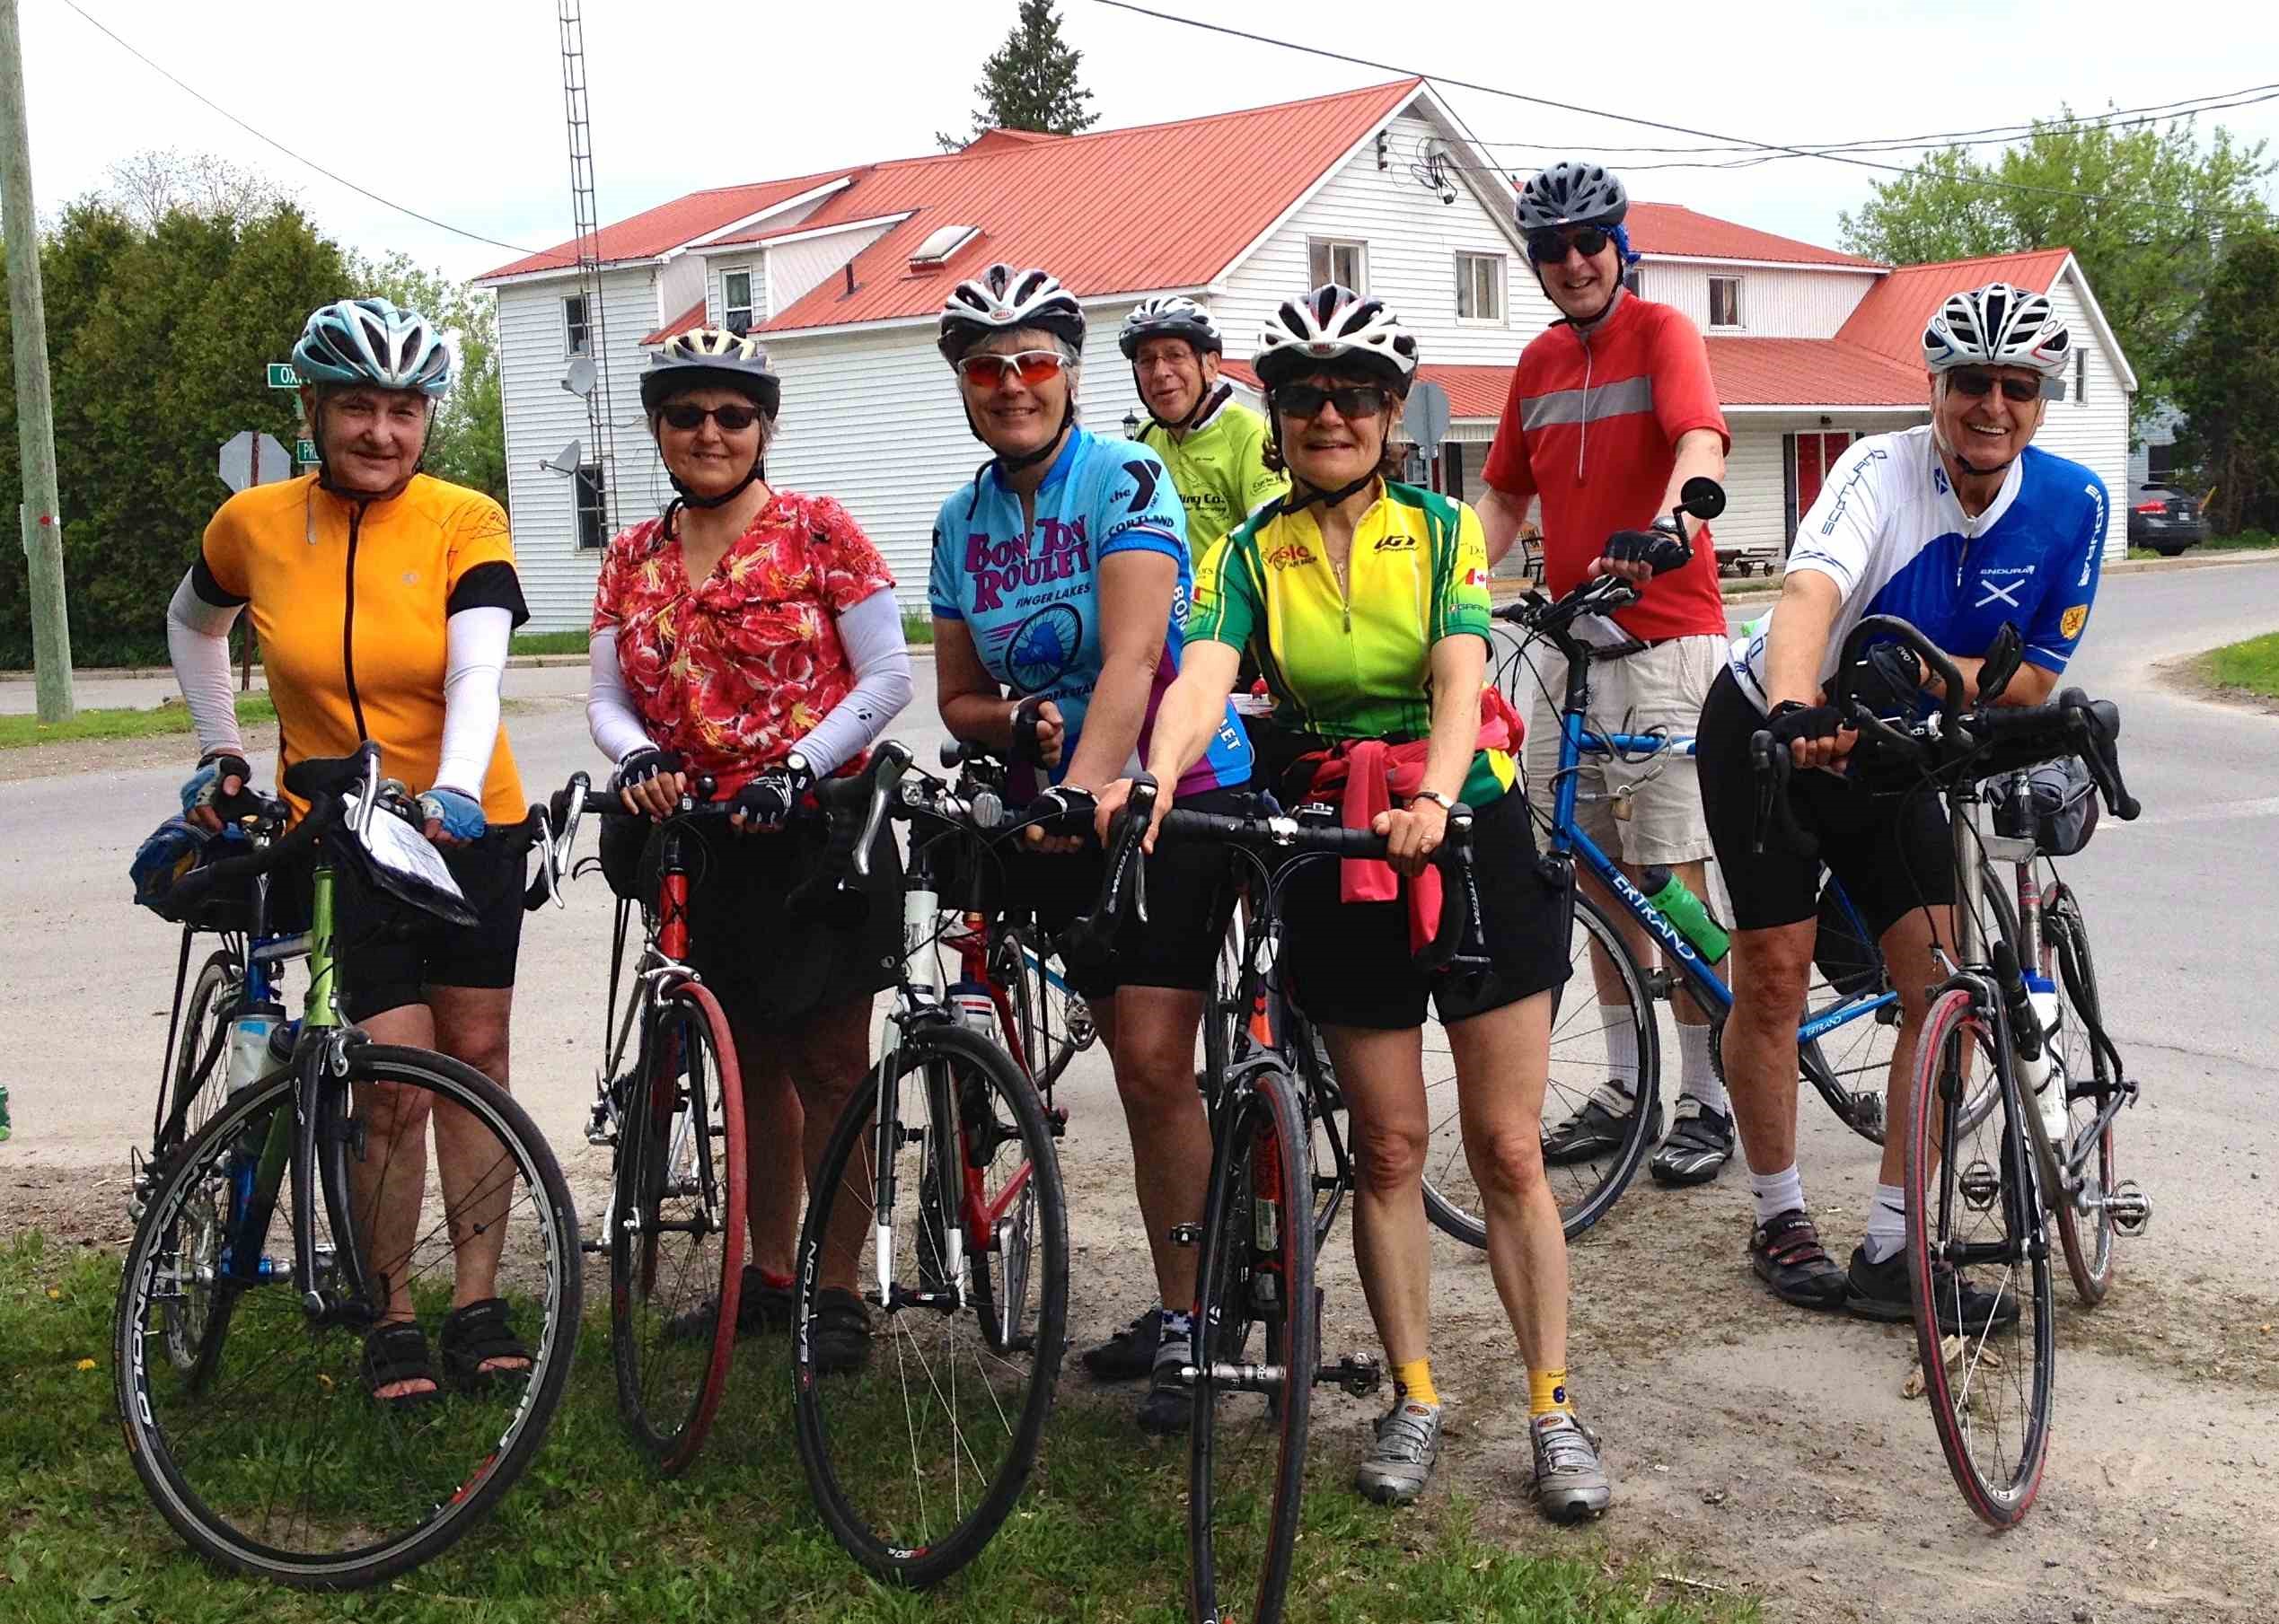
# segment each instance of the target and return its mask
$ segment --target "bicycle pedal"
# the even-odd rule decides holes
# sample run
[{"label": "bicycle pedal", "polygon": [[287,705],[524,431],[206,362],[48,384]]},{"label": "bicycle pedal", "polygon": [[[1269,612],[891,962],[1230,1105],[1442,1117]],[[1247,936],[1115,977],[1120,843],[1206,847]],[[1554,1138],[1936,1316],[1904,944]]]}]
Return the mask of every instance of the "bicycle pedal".
[{"label": "bicycle pedal", "polygon": [[1069,1109],[1063,1106],[1056,1106],[1049,1109],[1045,1114],[1050,1136],[1056,1139],[1066,1137],[1069,1119]]},{"label": "bicycle pedal", "polygon": [[2134,1181],[2126,1181],[2118,1186],[2106,1197],[2104,1206],[2118,1233],[2134,1238],[2145,1233],[2151,1220],[2152,1209],[2150,1198]]},{"label": "bicycle pedal", "polygon": [[1354,1397],[1363,1397],[1375,1392],[1382,1386],[1384,1376],[1381,1362],[1373,1355],[1348,1356],[1334,1365],[1318,1367],[1315,1376],[1315,1385],[1338,1385]]}]

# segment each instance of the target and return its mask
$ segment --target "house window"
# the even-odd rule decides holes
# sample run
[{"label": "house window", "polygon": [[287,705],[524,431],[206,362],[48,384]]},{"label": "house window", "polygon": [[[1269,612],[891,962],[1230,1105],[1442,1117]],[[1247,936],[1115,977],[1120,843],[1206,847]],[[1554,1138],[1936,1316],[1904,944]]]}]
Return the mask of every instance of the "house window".
[{"label": "house window", "polygon": [[1500,322],[1503,319],[1503,285],[1506,259],[1500,255],[1459,253],[1456,257],[1457,284],[1456,312],[1458,319]]},{"label": "house window", "polygon": [[1622,277],[1622,285],[1635,296],[1642,296],[1642,268],[1632,267],[1624,271]]},{"label": "house window", "polygon": [[2086,348],[2075,350],[2073,360],[2073,373],[2072,390],[2072,401],[2077,407],[2086,403]]},{"label": "house window", "polygon": [[2146,447],[2147,470],[2147,483],[2155,486],[2168,487],[2172,485],[2175,477],[2174,443],[2148,443]]},{"label": "house window", "polygon": [[1367,292],[1366,245],[1362,242],[1321,240],[1309,240],[1309,284],[1316,287],[1333,281],[1357,292]]},{"label": "house window", "polygon": [[568,295],[563,301],[566,353],[572,356],[589,354],[591,350],[591,333],[586,298],[584,294]]},{"label": "house window", "polygon": [[1741,277],[1712,276],[1708,278],[1709,296],[1709,325],[1711,329],[1742,327]]},{"label": "house window", "polygon": [[722,277],[722,324],[727,330],[740,335],[748,332],[752,321],[752,273],[748,268],[725,271]]},{"label": "house window", "polygon": [[608,516],[604,474],[600,465],[588,463],[579,467],[575,478],[575,492],[577,544],[580,549],[599,550],[608,540]]}]

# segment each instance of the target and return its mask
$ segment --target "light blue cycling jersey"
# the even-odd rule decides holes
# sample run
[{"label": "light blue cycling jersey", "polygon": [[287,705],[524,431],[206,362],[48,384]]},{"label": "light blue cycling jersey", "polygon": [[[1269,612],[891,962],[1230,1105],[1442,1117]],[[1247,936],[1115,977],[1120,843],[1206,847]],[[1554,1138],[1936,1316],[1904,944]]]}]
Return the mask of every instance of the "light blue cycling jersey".
[{"label": "light blue cycling jersey", "polygon": [[[1019,496],[1004,484],[994,465],[944,501],[933,531],[928,602],[935,616],[965,622],[984,667],[1016,696],[1040,696],[1056,702],[1066,729],[1056,783],[1072,760],[1102,663],[1098,622],[1098,567],[1104,557],[1134,549],[1161,552],[1177,564],[1176,588],[1137,751],[1144,759],[1161,697],[1177,673],[1192,584],[1181,496],[1157,453],[1135,442],[1104,440],[1076,426],[1034,496],[1035,524],[1026,526]],[[1181,794],[1243,785],[1254,770],[1249,742],[1230,703],[1205,755],[1180,781]]]},{"label": "light blue cycling jersey", "polygon": [[[2025,638],[2025,661],[2062,672],[2084,631],[2100,575],[2109,505],[2103,482],[2088,468],[2029,445],[2009,470],[1996,499],[1975,520],[1963,513],[1939,455],[1930,425],[1860,439],[1842,454],[1800,527],[1786,570],[1814,570],[1834,579],[1843,596],[1823,661],[1822,683],[1834,678],[1843,641],[1856,623],[1870,615],[1893,615],[1911,622],[1949,655],[1981,658],[2005,622],[2015,622]],[[1765,709],[1763,679],[1770,613],[1747,625],[1731,648],[1731,666],[1746,694]]]}]

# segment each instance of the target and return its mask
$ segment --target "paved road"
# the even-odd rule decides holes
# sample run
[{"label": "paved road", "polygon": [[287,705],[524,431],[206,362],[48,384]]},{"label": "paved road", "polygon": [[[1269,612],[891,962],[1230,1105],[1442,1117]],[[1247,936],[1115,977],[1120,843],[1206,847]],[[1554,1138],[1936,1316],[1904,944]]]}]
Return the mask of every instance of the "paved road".
[{"label": "paved road", "polygon": [[[2279,1120],[2266,1061],[2271,1030],[2264,966],[2279,961],[2279,912],[2265,899],[2279,840],[2279,723],[2182,697],[2152,679],[2153,663],[2279,626],[2279,566],[2248,566],[2127,576],[2108,583],[2071,680],[2125,704],[2124,761],[2148,814],[2134,828],[2111,821],[2073,869],[2090,911],[2113,1025],[2151,1085],[2130,1167],[2161,1199],[2162,1228],[2180,1246],[2206,1251],[2210,1268],[2266,1279],[2279,1225],[2248,1173],[2279,1174],[2279,1156],[2264,1156]],[[145,1135],[174,964],[175,935],[127,905],[126,860],[169,803],[179,769],[145,767],[18,781],[0,791],[0,910],[13,934],[0,1006],[0,1072],[11,1087],[17,1137],[0,1149],[0,1164],[67,1165],[107,1177],[122,1168],[127,1146]],[[514,1084],[551,1135],[570,1138],[588,1097],[607,952],[608,897],[598,882],[581,886],[567,909],[530,918],[517,1016]],[[512,736],[532,794],[594,763],[582,716],[583,672],[573,665],[511,672]],[[929,760],[935,747],[930,662],[920,661],[918,697],[899,732]],[[1114,1119],[1102,1076],[1083,1083]],[[0,1229],[8,1191],[0,1180]]]}]

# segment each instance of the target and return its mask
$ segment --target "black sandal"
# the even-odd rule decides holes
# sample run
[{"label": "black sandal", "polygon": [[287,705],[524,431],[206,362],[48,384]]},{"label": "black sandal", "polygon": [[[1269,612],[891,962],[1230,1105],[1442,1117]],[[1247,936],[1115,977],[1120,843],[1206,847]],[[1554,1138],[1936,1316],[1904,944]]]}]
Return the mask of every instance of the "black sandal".
[{"label": "black sandal", "polygon": [[[516,1335],[508,1317],[508,1304],[494,1296],[453,1310],[443,1321],[438,1341],[444,1376],[462,1392],[478,1392],[501,1382],[526,1382],[534,1365],[534,1354]],[[518,1359],[524,1362],[521,1368],[485,1370],[486,1362],[497,1359]]]},{"label": "black sandal", "polygon": [[[362,1380],[377,1404],[391,1409],[408,1409],[429,1403],[440,1396],[424,1330],[415,1321],[393,1321],[375,1327],[365,1339],[361,1365]],[[380,1390],[392,1385],[424,1380],[431,1384],[426,1389],[382,1398]]]}]

